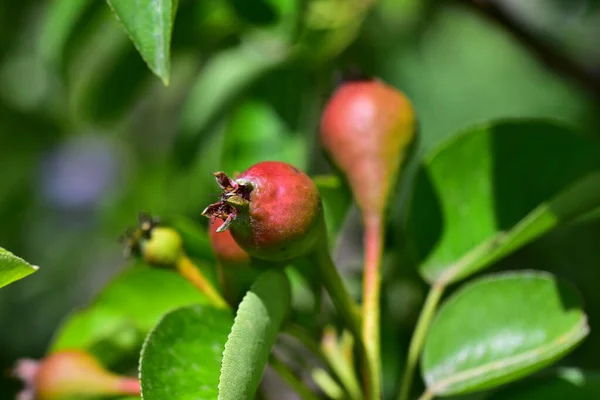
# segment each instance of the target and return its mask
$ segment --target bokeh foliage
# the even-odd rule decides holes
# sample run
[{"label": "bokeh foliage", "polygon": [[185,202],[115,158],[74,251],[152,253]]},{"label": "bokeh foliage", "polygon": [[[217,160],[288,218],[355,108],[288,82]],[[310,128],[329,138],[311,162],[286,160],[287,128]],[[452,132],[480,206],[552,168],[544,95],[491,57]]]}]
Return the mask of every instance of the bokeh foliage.
[{"label": "bokeh foliage", "polygon": [[[503,29],[458,2],[380,0],[367,17],[344,7],[344,0],[287,1],[257,1],[254,8],[246,0],[179,1],[172,36],[169,64],[154,67],[168,86],[150,72],[127,34],[105,2],[64,0],[44,1],[25,0],[0,2],[0,244],[42,268],[34,276],[0,290],[0,370],[11,365],[16,357],[43,354],[58,324],[74,308],[88,306],[101,286],[126,267],[117,238],[143,209],[172,220],[204,224],[199,212],[218,195],[210,171],[234,172],[264,158],[287,160],[315,175],[330,171],[316,142],[320,109],[342,71],[358,68],[402,89],[413,101],[419,116],[421,137],[415,161],[458,131],[494,119],[545,116],[577,129],[594,142],[600,125],[597,102],[587,90],[549,69]],[[526,267],[551,271],[575,283],[582,292],[593,330],[600,313],[597,274],[600,225],[597,213],[542,237],[492,266],[496,271]],[[387,270],[385,315],[394,327],[384,333],[384,354],[398,355],[386,361],[386,375],[397,373],[424,289],[415,269],[419,257],[403,250],[407,192],[398,194],[392,213],[390,253]],[[564,0],[552,5],[539,1],[521,7],[510,5],[539,36],[588,66],[598,62],[600,55],[594,40],[599,16],[597,8],[587,7],[575,18]],[[598,368],[599,340],[592,337],[571,357],[585,368]],[[347,250],[342,260],[352,278],[359,279],[360,256]],[[199,245],[194,256],[208,263],[213,261],[207,247]],[[310,30],[300,24],[304,3],[310,4]],[[571,165],[571,159],[551,160],[536,154],[544,162]],[[0,398],[11,390],[11,383],[0,381]],[[388,379],[387,393],[392,393],[394,379]],[[353,236],[348,234],[346,248],[352,247]],[[540,153],[546,140],[540,131]]]}]

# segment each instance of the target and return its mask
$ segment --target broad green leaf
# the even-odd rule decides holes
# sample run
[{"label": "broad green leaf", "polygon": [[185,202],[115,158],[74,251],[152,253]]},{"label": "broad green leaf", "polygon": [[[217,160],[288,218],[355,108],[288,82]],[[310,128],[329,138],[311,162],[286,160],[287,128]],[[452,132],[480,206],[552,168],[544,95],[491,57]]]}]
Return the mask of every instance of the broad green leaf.
[{"label": "broad green leaf", "polygon": [[304,137],[294,134],[278,114],[273,106],[263,101],[251,99],[239,105],[233,112],[226,129],[222,159],[222,169],[229,173],[242,172],[255,163],[263,161],[285,161],[304,170],[306,148]]},{"label": "broad green leaf", "polygon": [[576,223],[582,223],[591,222],[600,219],[600,207],[597,208],[581,216],[574,221]]},{"label": "broad green leaf", "polygon": [[129,0],[106,0],[128,33],[136,48],[150,69],[162,80],[165,85],[169,84],[170,66],[170,50],[171,36],[176,8],[176,3],[171,0],[139,0],[134,2]]},{"label": "broad green leaf", "polygon": [[492,388],[528,375],[552,363],[573,349],[589,332],[586,315],[582,310],[578,296],[571,287],[557,280],[552,274],[530,271],[497,274],[480,279],[467,285],[451,297],[441,308],[432,325],[425,342],[422,358],[422,373],[429,391],[437,395],[454,395]]},{"label": "broad green leaf", "polygon": [[233,322],[233,314],[229,311],[221,310],[208,306],[196,305],[175,310],[164,316],[155,328],[150,332],[142,349],[140,361],[140,374],[143,398],[147,400],[165,400],[169,399],[188,400],[214,400],[218,394],[219,373],[225,344]]},{"label": "broad green leaf", "polygon": [[[106,84],[118,70],[120,63],[127,57],[127,52],[131,50],[127,35],[119,25],[108,7],[102,7],[94,12],[84,26],[74,32],[73,45],[73,51],[66,53],[64,63],[66,70],[66,79],[69,120],[75,124],[85,124],[94,119],[100,107],[105,107],[101,100],[103,90],[106,90]],[[132,85],[129,81],[125,88],[117,88],[121,97]],[[111,100],[111,111],[115,108],[114,102],[121,103],[121,98]]]},{"label": "broad green leaf", "polygon": [[299,14],[302,10],[301,2],[294,0],[255,0],[251,2],[244,0],[227,0],[232,8],[239,16],[253,25],[249,35],[251,36],[256,35],[256,41],[265,40],[278,41],[280,45],[288,45],[293,38],[298,22]]},{"label": "broad green leaf", "polygon": [[72,348],[77,348],[90,350],[106,363],[110,364],[138,352],[146,333],[156,324],[163,314],[176,308],[197,303],[207,304],[206,299],[197,289],[173,271],[143,267],[139,266],[129,269],[113,280],[96,298],[87,308],[76,312],[65,321],[58,330],[50,347],[51,351]]},{"label": "broad green leaf", "polygon": [[522,383],[497,392],[486,399],[490,400],[588,400],[597,398],[600,393],[600,373],[596,372],[583,371],[575,368],[562,368],[556,372],[554,376],[528,380]]},{"label": "broad green leaf", "polygon": [[358,34],[369,7],[367,2],[356,2],[344,0],[315,0],[307,3],[304,25],[299,38],[298,48],[302,55],[313,62],[319,63],[336,57],[354,41]]},{"label": "broad green leaf", "polygon": [[184,165],[189,164],[194,158],[198,151],[198,146],[202,137],[224,113],[227,108],[254,82],[261,76],[282,63],[287,58],[287,52],[267,53],[256,47],[248,45],[241,45],[217,54],[207,61],[198,78],[192,87],[182,110],[181,125],[177,140],[177,156]]},{"label": "broad green leaf", "polygon": [[427,155],[423,161],[416,178],[409,223],[421,262],[420,272],[430,282],[437,281],[452,282],[474,273],[559,225],[573,220],[600,205],[600,143],[580,136],[563,126],[545,120],[515,120],[481,126],[468,130]]},{"label": "broad green leaf", "polygon": [[218,400],[252,400],[262,377],[272,347],[283,322],[290,309],[290,289],[288,281],[284,274],[276,270],[269,270],[262,274],[257,280],[242,301],[238,309],[234,324],[225,346],[219,381]]},{"label": "broad green leaf", "polygon": [[0,288],[29,275],[36,271],[39,268],[30,264],[6,250],[0,247]]},{"label": "broad green leaf", "polygon": [[350,192],[347,187],[340,178],[334,175],[322,175],[312,177],[319,190],[322,199],[329,242],[330,246],[335,246],[336,239],[350,208],[352,201],[352,197]]},{"label": "broad green leaf", "polygon": [[190,256],[204,260],[210,261],[214,261],[214,257],[211,245],[208,236],[208,229],[197,222],[181,215],[168,216],[165,220],[166,224],[174,228],[181,234],[186,252]]},{"label": "broad green leaf", "polygon": [[68,349],[83,349],[95,355],[106,365],[120,365],[134,361],[143,341],[145,332],[137,328],[132,320],[109,308],[98,306],[76,311],[69,315],[61,325],[56,334],[48,351],[53,352]]},{"label": "broad green leaf", "polygon": [[68,0],[53,0],[49,5],[41,31],[38,44],[40,53],[44,61],[53,64],[60,64],[65,48],[66,43],[80,17],[92,2],[88,0],[80,0],[76,1]]}]

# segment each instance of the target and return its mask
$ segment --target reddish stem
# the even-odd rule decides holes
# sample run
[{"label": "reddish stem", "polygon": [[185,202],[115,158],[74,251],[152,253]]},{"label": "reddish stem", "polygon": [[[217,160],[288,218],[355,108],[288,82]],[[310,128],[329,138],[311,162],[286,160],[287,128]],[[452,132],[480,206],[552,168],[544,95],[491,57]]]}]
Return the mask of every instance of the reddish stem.
[{"label": "reddish stem", "polygon": [[128,395],[137,395],[139,396],[141,392],[140,382],[137,378],[122,377],[119,381],[117,388],[119,394]]},{"label": "reddish stem", "polygon": [[364,216],[364,253],[363,306],[362,333],[363,341],[366,347],[371,374],[371,389],[370,398],[375,399],[381,399],[380,324],[380,302],[381,280],[381,263],[383,248],[383,237],[384,237],[382,220],[379,215]]}]

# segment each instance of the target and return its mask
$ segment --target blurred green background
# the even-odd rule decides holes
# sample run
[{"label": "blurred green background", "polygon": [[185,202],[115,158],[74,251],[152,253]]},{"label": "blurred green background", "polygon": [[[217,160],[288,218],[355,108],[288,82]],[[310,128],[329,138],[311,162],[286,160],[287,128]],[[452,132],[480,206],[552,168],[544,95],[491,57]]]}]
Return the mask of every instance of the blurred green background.
[{"label": "blurred green background", "polygon": [[[206,225],[199,212],[218,195],[211,171],[239,171],[264,158],[289,161],[315,175],[330,171],[317,143],[320,109],[345,72],[356,69],[384,80],[404,91],[413,102],[419,116],[421,137],[416,158],[466,126],[492,119],[515,117],[550,117],[572,124],[588,135],[597,135],[600,127],[599,88],[557,72],[512,34],[468,1],[380,0],[366,17],[344,14],[344,0],[318,0],[311,33],[298,33],[296,23],[305,1],[181,0],[173,32],[171,80],[167,87],[151,73],[105,2],[92,0],[0,1],[0,245],[42,267],[34,276],[0,290],[0,371],[9,368],[19,356],[41,357],[57,325],[76,307],[84,306],[111,276],[125,267],[119,235],[135,223],[139,210],[167,216],[181,213]],[[547,48],[565,56],[600,81],[600,10],[592,0],[491,1]],[[600,315],[600,292],[598,288],[600,221],[592,219],[584,224],[562,228],[529,245],[498,264],[495,268],[536,268],[554,272],[574,282],[583,294],[593,330]],[[394,208],[384,303],[390,328],[383,333],[387,391],[391,393],[403,356],[426,287],[402,252],[402,194]],[[576,360],[587,368],[600,368],[600,336],[591,336],[567,361]],[[337,256],[349,274],[359,279],[360,255],[349,251]],[[298,57],[289,59],[286,46],[290,36],[300,34],[306,46]],[[0,398],[8,398],[16,384],[1,379]],[[346,241],[361,240],[351,220]]]}]

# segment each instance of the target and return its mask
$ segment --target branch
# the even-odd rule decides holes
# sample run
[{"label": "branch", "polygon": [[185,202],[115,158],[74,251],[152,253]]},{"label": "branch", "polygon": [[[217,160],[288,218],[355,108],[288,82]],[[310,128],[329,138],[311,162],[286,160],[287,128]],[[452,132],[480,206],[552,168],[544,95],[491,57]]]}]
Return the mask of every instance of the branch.
[{"label": "branch", "polygon": [[484,16],[505,28],[516,39],[533,54],[545,65],[556,72],[575,81],[586,90],[590,91],[600,102],[600,71],[592,69],[583,65],[564,54],[558,49],[540,39],[529,30],[514,19],[510,13],[506,12],[498,2],[493,0],[456,0],[458,3],[465,4],[479,14]]}]

